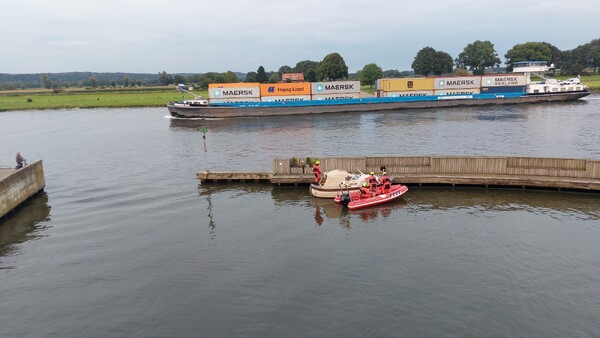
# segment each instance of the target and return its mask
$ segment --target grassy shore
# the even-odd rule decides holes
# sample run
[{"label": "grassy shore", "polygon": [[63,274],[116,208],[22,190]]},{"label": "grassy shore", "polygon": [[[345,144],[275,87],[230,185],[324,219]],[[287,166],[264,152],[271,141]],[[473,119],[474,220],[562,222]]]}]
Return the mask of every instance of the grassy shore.
[{"label": "grassy shore", "polygon": [[[95,108],[126,107],[155,107],[166,106],[167,102],[181,100],[182,98],[191,99],[189,94],[182,95],[172,85],[163,87],[148,87],[97,89],[70,88],[57,93],[47,89],[0,91],[0,111],[39,109]],[[600,74],[590,76],[581,76],[582,84],[588,85],[592,92],[600,93]],[[367,93],[374,94],[374,87],[364,86],[360,89]],[[193,91],[203,97],[207,97],[207,91]],[[566,76],[556,76],[557,79],[562,80],[570,78]]]},{"label": "grassy shore", "polygon": [[[112,89],[86,90],[78,89],[66,90],[59,93],[54,93],[50,90],[28,90],[6,91],[0,92],[0,111],[17,110],[40,109],[83,108],[131,107],[151,107],[166,106],[167,102],[181,100],[182,96],[173,86],[168,87],[154,87],[130,89]],[[208,91],[197,91],[196,94],[206,97]],[[185,99],[192,99],[191,95],[186,94]]]}]

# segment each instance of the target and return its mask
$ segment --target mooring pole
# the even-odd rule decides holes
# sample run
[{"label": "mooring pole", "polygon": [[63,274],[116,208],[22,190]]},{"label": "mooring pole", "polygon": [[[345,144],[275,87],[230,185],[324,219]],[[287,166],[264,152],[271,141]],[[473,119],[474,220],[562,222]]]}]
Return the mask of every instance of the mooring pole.
[{"label": "mooring pole", "polygon": [[207,153],[206,134],[208,130],[208,129],[206,126],[202,126],[199,130],[203,133],[202,138],[203,138],[204,154],[205,169],[207,172],[209,171],[207,165]]}]

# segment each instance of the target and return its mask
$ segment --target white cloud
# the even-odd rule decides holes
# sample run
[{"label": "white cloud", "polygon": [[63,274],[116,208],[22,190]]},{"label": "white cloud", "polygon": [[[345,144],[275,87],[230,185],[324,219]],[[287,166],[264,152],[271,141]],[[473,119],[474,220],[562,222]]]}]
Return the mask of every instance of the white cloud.
[{"label": "white cloud", "polygon": [[515,44],[530,41],[548,41],[564,51],[600,37],[591,28],[600,13],[600,3],[594,0],[560,1],[524,1],[508,0],[502,2],[463,0],[435,1],[431,0],[411,1],[380,0],[376,2],[331,0],[327,1],[235,0],[174,2],[163,0],[93,0],[89,1],[63,0],[47,1],[37,0],[1,1],[3,6],[0,15],[0,39],[6,47],[0,55],[0,72],[17,73],[75,71],[97,71],[166,72],[251,71],[262,65],[268,70],[275,70],[282,65],[294,66],[297,62],[308,59],[318,61],[331,52],[340,52],[352,72],[373,61],[385,69],[408,69],[417,51],[426,46],[445,51],[456,57],[468,43],[478,40],[491,40],[501,58]]}]

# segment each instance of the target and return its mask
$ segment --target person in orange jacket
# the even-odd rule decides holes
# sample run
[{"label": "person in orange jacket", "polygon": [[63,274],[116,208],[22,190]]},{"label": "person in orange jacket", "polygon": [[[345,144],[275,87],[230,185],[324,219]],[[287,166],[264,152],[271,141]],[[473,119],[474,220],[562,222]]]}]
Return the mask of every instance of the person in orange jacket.
[{"label": "person in orange jacket", "polygon": [[370,172],[370,176],[368,178],[369,188],[373,191],[375,191],[378,184],[379,183],[377,178],[374,173],[375,172]]},{"label": "person in orange jacket", "polygon": [[315,161],[315,162],[313,165],[314,183],[317,185],[320,179],[321,175],[320,161]]},{"label": "person in orange jacket", "polygon": [[390,190],[391,186],[391,180],[389,176],[386,175],[388,174],[384,171],[382,174],[381,178],[381,182],[383,186],[383,190],[384,192],[388,192]]},{"label": "person in orange jacket", "polygon": [[368,185],[366,181],[363,181],[362,184],[361,188],[359,190],[359,198],[367,198],[372,196],[370,189],[367,187]]}]

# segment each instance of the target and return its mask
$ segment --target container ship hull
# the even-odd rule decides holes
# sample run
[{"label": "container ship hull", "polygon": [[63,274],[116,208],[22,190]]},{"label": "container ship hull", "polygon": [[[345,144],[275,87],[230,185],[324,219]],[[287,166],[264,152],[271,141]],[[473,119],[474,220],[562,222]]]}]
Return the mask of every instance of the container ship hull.
[{"label": "container ship hull", "polygon": [[413,97],[381,97],[338,100],[319,100],[276,102],[220,103],[201,105],[193,105],[170,102],[167,106],[169,112],[172,116],[180,118],[224,118],[247,117],[278,116],[335,113],[381,112],[408,109],[439,108],[471,106],[516,104],[573,101],[591,94],[588,89],[579,91],[530,94],[521,92],[516,93],[457,95],[436,95]]}]

